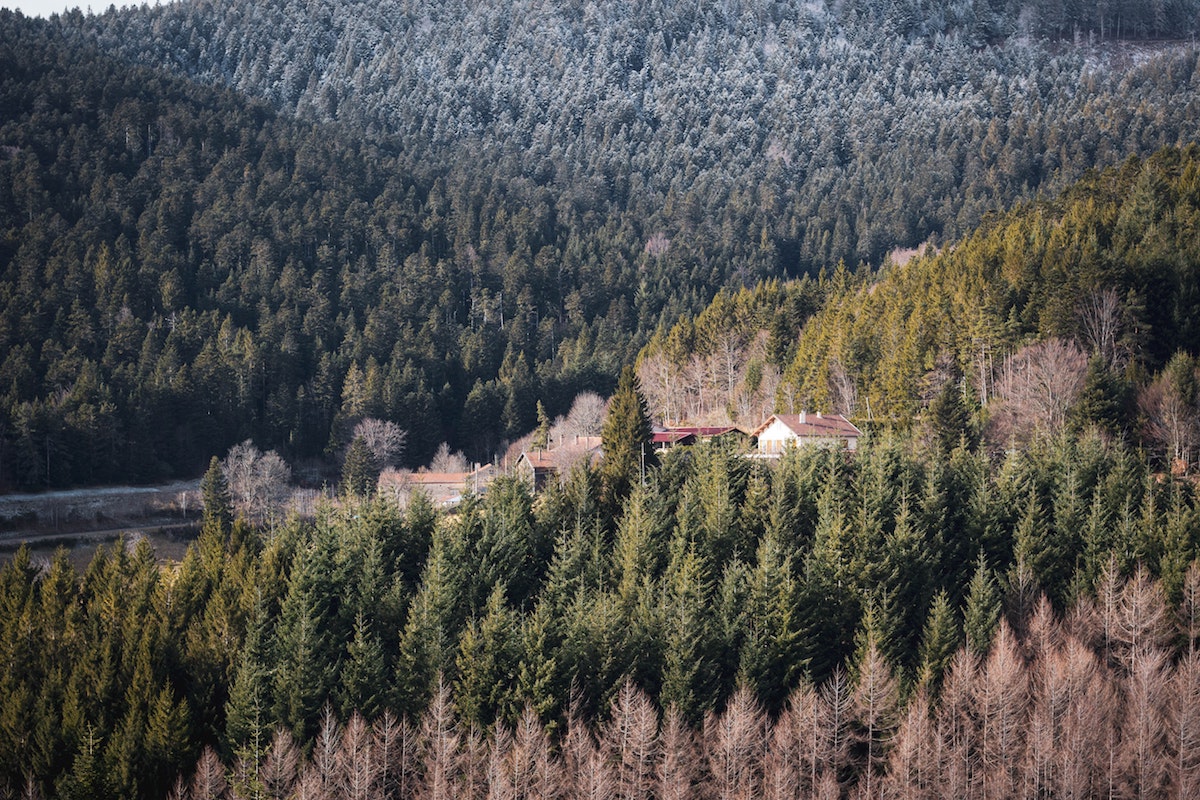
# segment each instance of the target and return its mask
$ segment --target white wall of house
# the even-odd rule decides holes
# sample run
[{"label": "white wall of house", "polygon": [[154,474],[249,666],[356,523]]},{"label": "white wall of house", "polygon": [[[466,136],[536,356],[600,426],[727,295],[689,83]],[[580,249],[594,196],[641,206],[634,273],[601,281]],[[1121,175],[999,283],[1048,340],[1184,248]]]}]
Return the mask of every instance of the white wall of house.
[{"label": "white wall of house", "polygon": [[795,441],[796,437],[789,427],[776,418],[758,437],[758,448],[760,453],[772,455],[783,453],[788,441]]},{"label": "white wall of house", "polygon": [[845,448],[851,450],[856,450],[858,437],[825,436],[811,436],[799,437],[784,422],[774,418],[758,437],[758,450],[761,455],[775,455],[782,454],[790,441],[796,446],[809,446],[829,448]]}]

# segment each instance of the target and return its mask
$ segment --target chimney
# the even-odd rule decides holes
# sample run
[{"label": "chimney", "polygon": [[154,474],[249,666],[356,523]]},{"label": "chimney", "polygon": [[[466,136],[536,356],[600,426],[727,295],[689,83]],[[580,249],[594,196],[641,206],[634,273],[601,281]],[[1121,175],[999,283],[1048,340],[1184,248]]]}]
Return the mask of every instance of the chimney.
[{"label": "chimney", "polygon": [[818,411],[816,414],[817,418],[820,419],[822,418],[822,412]]},{"label": "chimney", "polygon": [[799,416],[799,424],[806,424],[806,411],[802,410]]}]

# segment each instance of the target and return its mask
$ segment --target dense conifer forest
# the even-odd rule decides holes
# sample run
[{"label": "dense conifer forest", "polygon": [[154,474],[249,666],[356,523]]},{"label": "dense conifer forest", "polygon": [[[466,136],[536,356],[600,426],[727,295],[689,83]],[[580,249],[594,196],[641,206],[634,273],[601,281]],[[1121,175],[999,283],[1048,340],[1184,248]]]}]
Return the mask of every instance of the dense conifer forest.
[{"label": "dense conifer forest", "polygon": [[[356,419],[392,419],[408,430],[406,465],[426,464],[442,442],[483,463],[533,427],[539,398],[553,419],[583,390],[610,392],[620,369],[654,333],[701,311],[720,289],[880,262],[894,248],[955,241],[992,212],[1041,189],[1058,190],[1090,169],[1186,142],[1198,128],[1194,3],[1120,4],[1091,17],[1059,7],[816,5],[797,8],[765,3],[443,7],[436,3],[244,4],[180,3],[41,21],[3,12],[2,243],[0,485],[25,489],[198,475],[210,456],[248,438],[297,462],[340,454]],[[794,338],[809,308],[801,303],[780,332]]]},{"label": "dense conifer forest", "polygon": [[[0,566],[0,798],[668,798],[1193,797],[1200,789],[1200,509],[1194,473],[1200,449],[1200,156],[1196,2],[890,2],[505,3],[197,1],[35,21],[0,9],[0,488],[33,489],[204,475],[202,531],[179,563],[160,563],[147,543],[123,539],[76,568],[65,550],[45,560],[23,547]],[[373,492],[379,464],[361,432],[368,422],[408,467],[453,448],[484,462],[591,391],[610,395],[599,464],[582,460],[540,492],[508,475],[447,511],[418,494],[404,507]],[[778,460],[751,458],[745,443],[712,442],[650,454],[651,422],[758,424],[773,411],[844,411],[866,431],[856,452],[792,447]],[[235,466],[259,464],[329,482],[342,463],[340,491],[307,517],[244,514]]]},{"label": "dense conifer forest", "polygon": [[190,797],[287,797],[295,785],[323,797],[609,797],[628,780],[637,796],[830,797],[887,785],[887,796],[1037,796],[1039,792],[1187,797],[1200,774],[1195,647],[1200,628],[1199,523],[1194,483],[1153,473],[1137,450],[1095,433],[1044,440],[998,459],[960,443],[948,452],[905,436],[874,435],[851,460],[835,451],[794,450],[773,466],[714,444],[679,450],[615,497],[620,482],[582,467],[535,499],[522,481],[503,479],[448,518],[421,501],[401,512],[387,500],[362,501],[260,532],[234,521],[220,469],[206,477],[205,529],[182,563],[163,569],[146,545],[105,548],[80,575],[62,553],[48,565],[33,564],[24,550],[0,570],[2,780],[12,789],[66,797],[165,797],[180,776]]}]

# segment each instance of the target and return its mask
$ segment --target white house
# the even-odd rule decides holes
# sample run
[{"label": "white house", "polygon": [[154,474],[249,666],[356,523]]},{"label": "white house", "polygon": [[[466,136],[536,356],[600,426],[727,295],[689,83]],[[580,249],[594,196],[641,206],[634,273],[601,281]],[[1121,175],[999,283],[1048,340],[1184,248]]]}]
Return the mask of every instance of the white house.
[{"label": "white house", "polygon": [[812,414],[803,411],[799,414],[791,415],[776,414],[772,416],[751,434],[756,437],[759,457],[779,457],[790,442],[796,446],[813,446],[829,448],[842,448],[852,451],[856,450],[861,431],[841,414],[825,415],[819,412]]}]

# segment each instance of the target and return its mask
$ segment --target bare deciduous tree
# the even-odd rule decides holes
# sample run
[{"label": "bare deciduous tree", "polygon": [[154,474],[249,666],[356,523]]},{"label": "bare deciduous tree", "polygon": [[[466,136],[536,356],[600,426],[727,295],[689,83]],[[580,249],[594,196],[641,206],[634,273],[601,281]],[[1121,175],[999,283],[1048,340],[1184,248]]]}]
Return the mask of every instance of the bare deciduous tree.
[{"label": "bare deciduous tree", "polygon": [[1174,756],[1170,765],[1170,782],[1172,793],[1175,797],[1182,798],[1200,797],[1200,657],[1193,649],[1177,666],[1169,694],[1170,700],[1168,708],[1172,751]]},{"label": "bare deciduous tree", "polygon": [[1170,668],[1166,653],[1161,648],[1144,648],[1130,669],[1125,688],[1124,720],[1122,724],[1121,783],[1127,796],[1139,800],[1162,797],[1167,780],[1169,762],[1165,745],[1167,740],[1165,694]]},{"label": "bare deciduous tree", "polygon": [[611,762],[616,768],[616,796],[622,800],[633,800],[650,796],[657,750],[658,718],[652,704],[644,692],[627,682],[621,689],[614,701],[610,719],[603,732],[603,743]]},{"label": "bare deciduous tree", "polygon": [[317,778],[316,785],[321,797],[333,798],[339,796],[342,789],[341,782],[340,755],[342,739],[342,730],[331,705],[327,703],[324,707],[320,725],[313,747],[310,762],[306,772],[312,772]]},{"label": "bare deciduous tree", "polygon": [[290,796],[297,779],[300,755],[292,736],[286,728],[280,728],[275,732],[259,772],[264,797],[270,800],[284,800]]},{"label": "bare deciduous tree", "polygon": [[199,760],[191,783],[190,792],[192,800],[220,800],[225,796],[228,786],[225,775],[225,769],[215,751],[210,746],[206,746]]},{"label": "bare deciduous tree", "polygon": [[694,734],[687,726],[677,709],[673,707],[667,709],[664,715],[660,740],[661,755],[656,772],[656,796],[662,800],[689,800],[695,796],[695,784],[697,776],[697,750]]},{"label": "bare deciduous tree", "polygon": [[438,689],[422,717],[421,732],[423,775],[417,796],[423,800],[450,800],[458,795],[459,785],[459,750],[461,739],[451,700],[449,684],[440,676]]},{"label": "bare deciduous tree", "polygon": [[537,798],[552,800],[560,795],[562,784],[560,765],[552,755],[552,750],[548,735],[536,712],[527,706],[518,721],[511,745],[502,756],[500,779],[506,791],[511,788],[511,796],[517,800],[533,800]]},{"label": "bare deciduous tree", "polygon": [[879,651],[876,642],[870,641],[858,669],[859,675],[853,694],[854,713],[858,724],[859,738],[866,748],[865,760],[860,771],[860,785],[867,798],[875,795],[875,787],[886,759],[885,743],[890,737],[899,700],[897,684],[890,667]]},{"label": "bare deciduous tree", "polygon": [[714,796],[723,800],[751,800],[761,796],[762,764],[766,741],[765,717],[753,693],[743,685],[735,691],[722,714],[708,713],[704,723],[704,737],[706,756],[713,784],[712,789]]},{"label": "bare deciduous tree", "polygon": [[851,416],[857,411],[858,391],[853,377],[838,358],[831,358],[829,364],[829,394],[834,406],[834,410],[847,416]]},{"label": "bare deciduous tree", "polygon": [[1015,795],[1021,751],[1020,738],[1025,726],[1028,707],[1027,674],[1013,634],[1006,621],[1002,618],[975,690],[977,713],[981,721],[980,751],[982,763],[983,796],[1011,797]]},{"label": "bare deciduous tree", "polygon": [[511,729],[502,721],[498,721],[493,730],[491,748],[487,768],[488,800],[513,800],[518,796],[514,784],[512,772],[509,762],[513,745],[513,737]]},{"label": "bare deciduous tree", "polygon": [[395,423],[374,418],[367,418],[360,421],[355,427],[349,441],[361,438],[374,457],[377,464],[381,469],[395,467],[404,450],[407,433]]},{"label": "bare deciduous tree", "polygon": [[354,712],[347,723],[343,733],[338,757],[340,796],[346,800],[368,800],[379,795],[380,766],[377,759],[371,730],[360,713]]},{"label": "bare deciduous tree", "polygon": [[459,797],[463,800],[484,800],[487,796],[487,779],[488,743],[482,732],[476,726],[471,726],[463,736],[461,763],[461,780]]},{"label": "bare deciduous tree", "polygon": [[593,392],[582,392],[574,398],[572,405],[563,422],[563,434],[569,436],[599,436],[602,430],[607,413],[607,402],[599,395]]},{"label": "bare deciduous tree", "polygon": [[436,473],[457,473],[466,472],[468,468],[468,462],[461,452],[451,452],[447,443],[443,442],[439,446],[429,466],[429,471]]},{"label": "bare deciduous tree", "polygon": [[[796,769],[797,789],[800,796],[815,795],[823,774],[831,768],[831,744],[826,719],[826,705],[819,693],[810,683],[804,682],[793,691],[777,725],[778,733],[772,740],[772,746],[788,747],[796,756],[798,763]],[[777,770],[787,770],[786,764],[779,764],[772,767]]]},{"label": "bare deciduous tree", "polygon": [[1144,419],[1143,434],[1149,442],[1158,445],[1167,461],[1185,471],[1190,465],[1200,437],[1200,412],[1165,371],[1138,393],[1138,407]]},{"label": "bare deciduous tree", "polygon": [[1122,366],[1129,356],[1121,342],[1121,333],[1124,326],[1126,311],[1120,297],[1115,289],[1108,287],[1101,289],[1095,289],[1082,300],[1078,309],[1078,316],[1081,336],[1084,343],[1092,353],[1102,358],[1110,367],[1115,368]]},{"label": "bare deciduous tree", "polygon": [[573,713],[569,719],[567,733],[563,745],[564,774],[568,785],[567,795],[582,800],[612,800],[616,795],[616,785],[611,766],[592,735],[586,723]]},{"label": "bare deciduous tree", "polygon": [[977,738],[973,692],[977,670],[976,660],[969,649],[964,647],[955,654],[944,680],[936,722],[939,758],[937,767],[938,783],[935,797],[967,797],[972,794],[978,779]]},{"label": "bare deciduous tree", "polygon": [[935,784],[936,744],[935,732],[931,717],[930,704],[925,689],[921,687],[905,707],[893,740],[882,795],[900,800],[910,800],[932,796]]},{"label": "bare deciduous tree", "polygon": [[1038,432],[1056,433],[1064,428],[1068,411],[1074,404],[1083,386],[1087,367],[1087,357],[1073,341],[1053,338],[1024,347],[1006,359],[996,386],[994,402],[998,402],[993,418],[992,438],[1003,443],[1011,439],[1026,440]]},{"label": "bare deciduous tree", "polygon": [[406,718],[398,720],[390,710],[385,710],[373,726],[373,736],[380,773],[379,780],[382,796],[386,798],[409,798],[415,788],[416,770],[416,732]]},{"label": "bare deciduous tree", "polygon": [[645,357],[638,363],[638,376],[652,417],[669,425],[677,422],[682,415],[678,397],[680,380],[678,368],[665,353],[660,351]]},{"label": "bare deciduous tree", "polygon": [[1127,670],[1133,671],[1137,661],[1147,653],[1159,649],[1165,644],[1168,631],[1168,620],[1167,609],[1160,585],[1151,579],[1143,567],[1139,567],[1121,590],[1118,610],[1115,640],[1120,649],[1120,656]]},{"label": "bare deciduous tree", "polygon": [[248,440],[231,448],[221,465],[232,496],[237,507],[250,518],[264,519],[276,512],[290,490],[291,470],[275,451],[261,452]]}]

